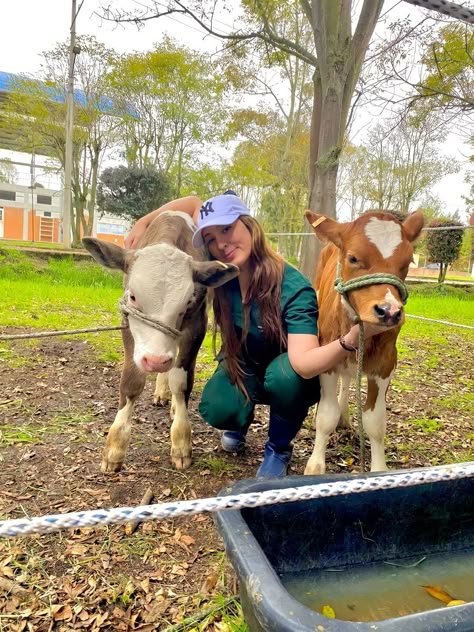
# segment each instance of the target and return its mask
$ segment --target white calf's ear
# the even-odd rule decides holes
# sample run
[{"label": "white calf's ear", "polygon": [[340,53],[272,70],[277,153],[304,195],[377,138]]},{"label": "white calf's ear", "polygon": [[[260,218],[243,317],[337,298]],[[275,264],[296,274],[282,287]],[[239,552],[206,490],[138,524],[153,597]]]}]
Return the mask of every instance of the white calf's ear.
[{"label": "white calf's ear", "polygon": [[227,264],[217,261],[212,261],[204,262],[192,261],[193,279],[194,281],[208,287],[219,287],[239,275],[240,271],[238,267],[231,264]]},{"label": "white calf's ear", "polygon": [[85,237],[81,240],[84,246],[98,263],[104,267],[120,269],[126,273],[128,259],[127,255],[128,251],[121,247],[115,244],[90,237]]}]

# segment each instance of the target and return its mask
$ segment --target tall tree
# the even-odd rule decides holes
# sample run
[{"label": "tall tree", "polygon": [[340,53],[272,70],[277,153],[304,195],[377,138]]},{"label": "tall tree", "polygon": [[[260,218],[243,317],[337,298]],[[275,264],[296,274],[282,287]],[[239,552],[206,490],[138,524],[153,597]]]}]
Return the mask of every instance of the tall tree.
[{"label": "tall tree", "polygon": [[371,155],[369,166],[370,179],[372,184],[367,196],[378,209],[397,208],[405,213],[409,211],[413,202],[426,192],[444,176],[459,171],[459,163],[454,159],[440,157],[440,147],[445,135],[440,130],[439,121],[437,115],[424,115],[420,117],[403,118],[395,128],[393,122],[378,124],[369,134],[368,150]]},{"label": "tall tree", "polygon": [[185,47],[178,46],[173,40],[166,38],[163,43],[147,53],[137,53],[121,57],[116,63],[110,78],[115,87],[117,101],[121,99],[126,123],[124,130],[125,158],[131,167],[153,167],[168,176],[173,173],[175,180],[173,194],[178,198],[181,194],[185,164],[191,162],[204,145],[220,137],[227,114],[224,99],[227,85],[216,69],[216,64]]},{"label": "tall tree", "polygon": [[[203,30],[223,38],[245,41],[258,39],[274,49],[301,59],[312,68],[313,100],[311,124],[309,174],[310,207],[314,210],[335,216],[336,206],[336,181],[340,155],[354,91],[368,45],[383,6],[383,0],[363,0],[354,29],[352,12],[357,4],[354,0],[286,0],[285,4],[296,6],[309,24],[313,38],[310,46],[291,39],[280,32],[278,22],[272,19],[276,9],[283,4],[282,0],[254,0],[248,2],[253,15],[246,14],[249,26],[237,29],[231,33],[218,32],[213,19],[219,9],[216,0],[204,0],[197,4],[189,0],[171,0],[165,7],[158,3],[146,0],[132,13],[120,9],[104,8],[104,13],[107,18],[122,22],[129,21],[135,23],[164,15],[181,14],[189,16],[197,22]],[[319,248],[317,241],[313,238],[307,242],[301,268],[308,276],[312,277]]]},{"label": "tall tree", "polygon": [[5,158],[0,161],[0,182],[6,182],[12,184],[14,184],[18,176],[17,171],[14,165],[10,159]]},{"label": "tall tree", "polygon": [[[77,38],[82,52],[76,57],[75,80],[73,151],[72,190],[73,200],[72,219],[73,245],[80,245],[81,232],[86,235],[91,234],[94,218],[98,176],[101,162],[105,152],[116,141],[116,130],[120,126],[114,106],[109,97],[110,87],[106,80],[113,53],[92,36]],[[63,43],[44,53],[41,72],[35,80],[24,78],[18,80],[8,99],[0,124],[15,130],[19,144],[24,151],[34,152],[40,147],[43,152],[57,159],[64,169],[65,161],[65,131],[67,79],[68,75],[68,43]]]},{"label": "tall tree", "polygon": [[442,229],[429,231],[426,238],[426,246],[428,255],[431,261],[439,263],[440,267],[439,270],[438,283],[444,282],[449,265],[458,258],[463,240],[463,231],[458,228],[449,229],[446,227],[463,227],[462,223],[451,218],[439,218],[430,222],[429,227],[435,229]]},{"label": "tall tree", "polygon": [[474,113],[474,33],[471,27],[465,24],[457,23],[446,26],[435,32],[425,46],[422,56],[422,63],[424,67],[424,78],[413,86],[417,94],[413,98],[413,102],[426,102],[426,106],[432,109],[436,108],[451,114],[458,114]]},{"label": "tall tree", "polygon": [[163,174],[151,168],[139,168],[122,165],[117,167],[111,167],[104,170],[100,175],[97,198],[98,209],[102,214],[107,213],[123,217],[135,221],[163,204],[169,200],[169,183]]},{"label": "tall tree", "polygon": [[341,155],[341,162],[338,177],[338,197],[341,209],[348,208],[350,221],[352,221],[365,210],[367,209],[370,173],[369,168],[369,162],[371,159],[371,155],[368,149],[362,146],[358,146],[347,143]]}]

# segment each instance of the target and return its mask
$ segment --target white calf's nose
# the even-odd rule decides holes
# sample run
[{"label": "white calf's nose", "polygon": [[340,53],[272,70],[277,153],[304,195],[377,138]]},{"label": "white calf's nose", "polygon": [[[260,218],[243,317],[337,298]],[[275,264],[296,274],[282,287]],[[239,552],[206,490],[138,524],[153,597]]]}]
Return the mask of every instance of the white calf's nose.
[{"label": "white calf's nose", "polygon": [[164,372],[168,371],[171,367],[173,359],[172,354],[161,355],[159,356],[151,354],[145,354],[142,358],[142,364],[145,371],[150,372]]}]

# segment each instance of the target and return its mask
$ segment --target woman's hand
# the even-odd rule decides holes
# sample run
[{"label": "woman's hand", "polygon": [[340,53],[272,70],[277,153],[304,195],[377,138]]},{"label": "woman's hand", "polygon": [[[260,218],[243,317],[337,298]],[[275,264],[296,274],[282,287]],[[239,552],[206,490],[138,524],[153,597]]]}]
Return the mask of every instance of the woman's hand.
[{"label": "woman's hand", "polygon": [[[381,326],[364,322],[363,325],[364,334],[364,338],[367,339],[385,332],[389,330],[400,325],[395,325],[391,327]],[[359,345],[359,325],[356,323],[344,337],[346,343],[352,346],[357,348]]]},{"label": "woman's hand", "polygon": [[131,249],[135,249],[140,239],[145,232],[151,220],[146,216],[141,218],[135,223],[130,232],[127,236],[124,243],[125,248]]}]

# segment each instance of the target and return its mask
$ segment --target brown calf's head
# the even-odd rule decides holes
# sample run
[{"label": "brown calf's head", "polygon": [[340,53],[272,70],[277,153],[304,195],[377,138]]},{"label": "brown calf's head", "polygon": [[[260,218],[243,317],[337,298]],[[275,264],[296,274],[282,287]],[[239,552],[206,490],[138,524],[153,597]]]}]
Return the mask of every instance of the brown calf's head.
[{"label": "brown calf's head", "polygon": [[[365,275],[380,273],[394,276],[404,282],[413,256],[413,244],[423,228],[424,220],[422,213],[417,211],[408,216],[402,223],[389,213],[375,212],[367,212],[350,223],[340,223],[326,216],[307,211],[305,214],[315,233],[321,241],[330,242],[339,250],[337,254],[340,264],[339,275],[344,282],[356,279]],[[371,285],[347,291],[348,304],[343,297],[342,302],[349,311],[354,310],[363,321],[381,326],[391,326],[403,323],[404,317],[403,303],[399,288],[388,280],[384,283]]]},{"label": "brown calf's head", "polygon": [[[215,261],[195,261],[191,256],[167,243],[157,243],[138,250],[127,250],[111,243],[89,237],[83,239],[83,244],[97,262],[106,267],[120,269],[126,274],[125,299],[128,304],[148,317],[174,329],[179,329],[185,314],[193,299],[196,283],[206,287],[216,287],[225,283],[239,274],[239,269],[235,266]],[[172,367],[177,351],[177,340],[165,332],[157,330],[131,313],[129,317],[129,325],[134,343],[134,361],[138,368],[145,371],[162,372],[167,371]]]}]

